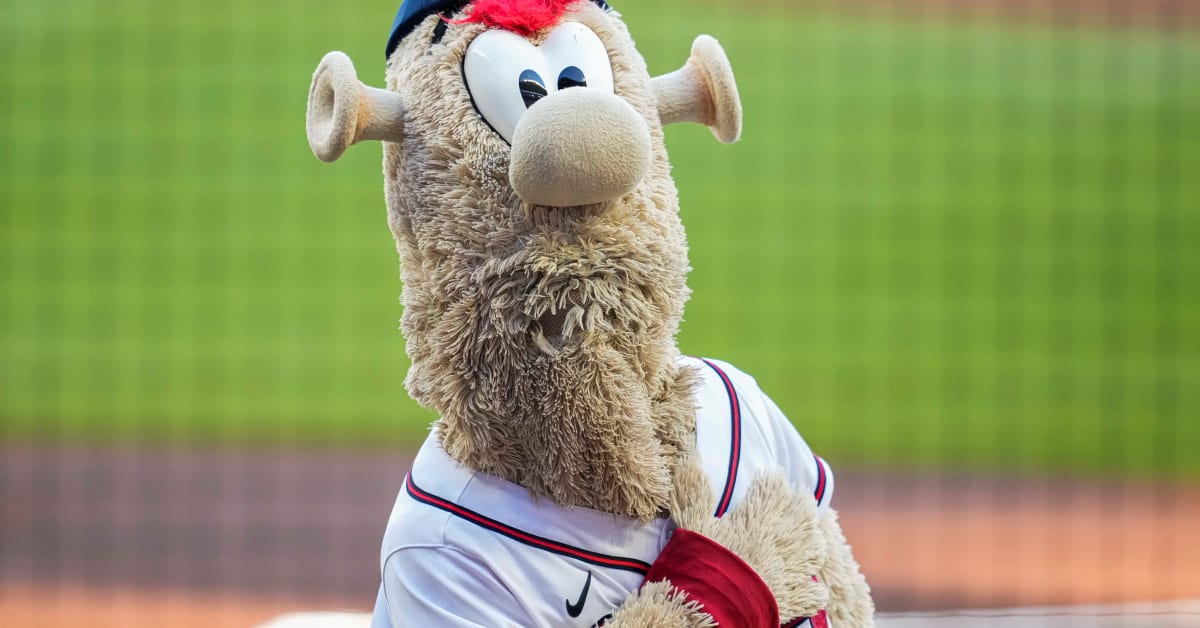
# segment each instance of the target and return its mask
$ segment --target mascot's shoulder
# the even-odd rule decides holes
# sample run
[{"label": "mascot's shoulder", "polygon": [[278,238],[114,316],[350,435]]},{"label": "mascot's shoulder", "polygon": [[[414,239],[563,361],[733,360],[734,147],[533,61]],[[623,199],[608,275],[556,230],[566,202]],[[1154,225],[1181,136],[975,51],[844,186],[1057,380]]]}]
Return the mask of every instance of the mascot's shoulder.
[{"label": "mascot's shoulder", "polygon": [[744,430],[769,428],[772,404],[754,377],[726,361],[705,357],[685,357],[684,362],[699,373],[701,383],[694,392],[694,399],[697,405],[697,432],[702,433],[707,429],[715,429],[723,425],[725,430],[732,426],[737,426]]},{"label": "mascot's shoulder", "polygon": [[697,452],[704,470],[721,500],[721,512],[740,502],[752,480],[760,474],[782,469],[796,488],[813,494],[821,511],[827,509],[833,486],[832,470],[826,462],[814,454],[796,426],[804,421],[788,417],[760,387],[753,377],[724,361],[708,358],[684,358],[687,364],[698,370],[702,381],[695,391]]}]

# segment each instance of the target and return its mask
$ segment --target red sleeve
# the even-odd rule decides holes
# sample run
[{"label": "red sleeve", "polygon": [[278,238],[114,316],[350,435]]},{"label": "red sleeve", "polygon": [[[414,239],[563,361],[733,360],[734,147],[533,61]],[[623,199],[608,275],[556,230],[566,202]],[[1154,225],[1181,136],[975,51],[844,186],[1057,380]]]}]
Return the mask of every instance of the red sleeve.
[{"label": "red sleeve", "polygon": [[747,563],[731,551],[705,536],[686,529],[677,529],[647,574],[645,582],[669,580],[674,587],[686,593],[688,599],[702,605],[704,611],[713,617],[719,626],[735,626],[747,628],[776,628],[780,626],[779,611],[773,595],[765,583]]}]

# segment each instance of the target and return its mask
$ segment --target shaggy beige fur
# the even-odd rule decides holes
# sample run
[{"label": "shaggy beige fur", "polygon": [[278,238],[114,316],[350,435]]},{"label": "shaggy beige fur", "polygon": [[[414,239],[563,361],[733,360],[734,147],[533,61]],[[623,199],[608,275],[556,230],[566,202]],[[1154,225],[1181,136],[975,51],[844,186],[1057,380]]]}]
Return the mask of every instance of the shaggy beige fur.
[{"label": "shaggy beige fur", "polygon": [[687,250],[649,75],[621,20],[587,2],[579,2],[567,16],[595,30],[609,50],[617,93],[642,117],[651,136],[652,160],[646,177],[631,193],[609,203],[565,209],[526,205],[508,183],[509,147],[473,110],[459,67],[466,48],[484,26],[452,23],[440,44],[429,44],[437,17],[430,17],[403,42],[390,61],[387,86],[405,101],[405,140],[385,145],[386,196],[404,281],[402,326],[413,365],[405,382],[413,397],[442,415],[436,430],[445,450],[459,462],[523,486],[562,505],[582,506],[649,521],[667,506],[671,469],[680,448],[693,434],[692,373],[680,369],[674,339],[686,297]]},{"label": "shaggy beige fur", "polygon": [[711,486],[696,460],[689,457],[676,469],[672,499],[672,518],[681,527],[695,531],[714,540],[743,558],[765,582],[775,596],[782,619],[810,616],[825,608],[830,600],[825,583],[811,580],[826,560],[828,548],[820,530],[816,504],[811,495],[798,493],[792,489],[782,471],[756,477],[744,500],[721,519],[711,517],[717,502]]},{"label": "shaggy beige fur", "polygon": [[[675,470],[671,500],[672,518],[679,526],[702,534],[731,550],[748,563],[767,585],[775,597],[783,621],[810,616],[830,606],[830,590],[823,579],[815,582],[810,576],[823,572],[829,552],[812,496],[794,492],[781,472],[759,476],[753,482],[744,500],[720,520],[712,516],[717,500],[697,460],[688,455]],[[634,593],[614,616],[615,627],[688,628],[711,625],[711,618],[685,596],[673,594],[665,581],[644,586],[641,592]],[[856,626],[867,625],[851,621],[862,616],[844,612],[845,623],[835,625]]]},{"label": "shaggy beige fur", "polygon": [[828,608],[828,616],[833,626],[869,627],[874,625],[875,608],[868,584],[839,525],[836,511],[830,510],[821,519],[820,528],[828,548],[828,557],[818,573],[820,580],[828,584],[830,591],[830,604]]},{"label": "shaggy beige fur", "polygon": [[611,621],[604,625],[609,628],[710,628],[717,625],[711,616],[704,612],[698,603],[688,600],[685,593],[673,588],[668,580],[645,584],[639,591],[635,591],[615,613]]}]

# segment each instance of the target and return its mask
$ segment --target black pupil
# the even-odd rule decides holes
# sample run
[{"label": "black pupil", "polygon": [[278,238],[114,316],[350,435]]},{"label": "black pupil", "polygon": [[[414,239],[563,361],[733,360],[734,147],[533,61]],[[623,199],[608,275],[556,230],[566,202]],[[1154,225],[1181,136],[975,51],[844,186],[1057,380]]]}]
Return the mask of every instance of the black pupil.
[{"label": "black pupil", "polygon": [[562,90],[572,87],[587,87],[586,79],[582,70],[575,66],[569,66],[560,73],[558,80],[558,89]]},{"label": "black pupil", "polygon": [[525,105],[527,108],[531,106],[536,102],[547,95],[547,91],[542,77],[534,70],[527,69],[523,71],[519,78],[519,89]]}]

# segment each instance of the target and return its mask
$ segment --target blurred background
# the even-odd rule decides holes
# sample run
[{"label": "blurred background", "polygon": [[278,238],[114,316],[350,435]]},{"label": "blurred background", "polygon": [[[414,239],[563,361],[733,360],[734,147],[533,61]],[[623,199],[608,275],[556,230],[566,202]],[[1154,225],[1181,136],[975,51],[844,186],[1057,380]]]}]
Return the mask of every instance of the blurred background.
[{"label": "blurred background", "polygon": [[[716,35],[731,57],[746,109],[743,141],[725,148],[700,126],[666,132],[695,268],[680,343],[686,353],[724,358],[756,377],[838,475],[835,501],[882,609],[918,620],[974,608],[1146,602],[1200,598],[1200,110],[1200,3],[1189,0],[765,0],[642,0],[616,3],[655,75],[681,66],[697,33]],[[367,84],[382,85],[384,44],[397,0],[167,3],[145,0],[0,2],[0,532],[0,625],[250,625],[285,609],[336,607],[370,610],[378,582],[378,540],[412,454],[435,417],[409,399],[401,384],[408,365],[398,327],[398,262],[385,221],[379,145],[361,145],[332,167],[311,156],[302,127],[311,70],[328,49],[347,51]]]}]

